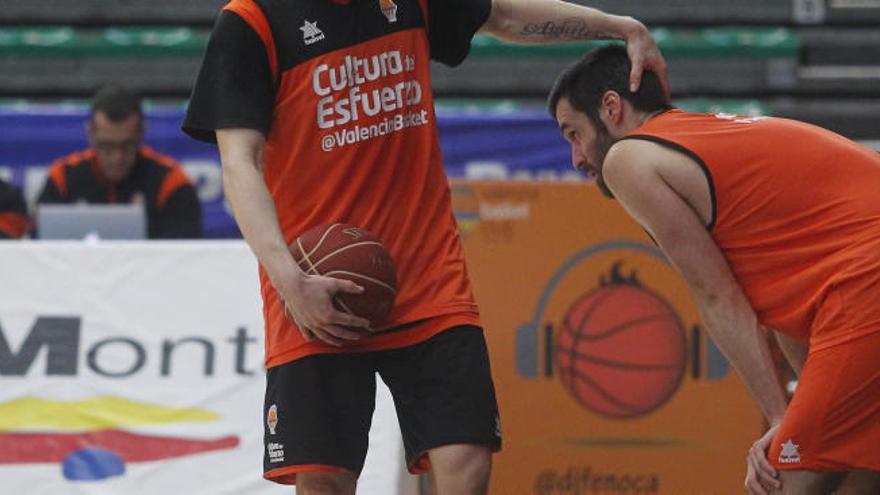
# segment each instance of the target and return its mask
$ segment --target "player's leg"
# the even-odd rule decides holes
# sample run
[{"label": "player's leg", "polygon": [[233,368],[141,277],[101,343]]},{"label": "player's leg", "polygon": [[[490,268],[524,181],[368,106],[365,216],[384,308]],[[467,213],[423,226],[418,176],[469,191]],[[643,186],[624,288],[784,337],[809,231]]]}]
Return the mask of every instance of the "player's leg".
[{"label": "player's leg", "polygon": [[296,495],[354,495],[357,483],[357,475],[351,472],[333,473],[303,472],[297,475],[296,486]]},{"label": "player's leg", "polygon": [[469,444],[455,444],[442,446],[429,450],[428,454],[435,479],[435,487],[437,495],[454,494],[481,495],[487,494],[492,460],[492,452],[490,448],[484,446]]},{"label": "player's leg", "polygon": [[840,482],[844,473],[830,472],[820,472],[801,470],[784,470],[779,472],[779,478],[782,484],[782,490],[773,492],[776,495],[826,495],[831,494]]},{"label": "player's leg", "polygon": [[[880,332],[825,348],[811,349],[792,400],[789,405],[779,430],[768,451],[768,459],[780,473],[784,493],[831,493],[843,479],[843,473],[859,470],[880,471],[880,451],[876,450],[880,442],[880,400],[880,369],[876,364],[880,359]],[[857,475],[851,483],[862,482],[861,475]]]},{"label": "player's leg", "polygon": [[375,404],[375,370],[371,353],[322,354],[305,357],[267,370],[267,385],[264,409],[265,413],[264,436],[266,447],[264,454],[264,478],[283,484],[296,484],[299,495],[354,495],[357,479],[365,460],[372,415]]},{"label": "player's leg", "polygon": [[378,365],[380,374],[392,392],[403,435],[409,470],[415,474],[431,469],[438,495],[465,495],[486,493],[491,467],[491,452],[499,450],[501,442],[498,412],[485,341],[481,330],[470,325],[447,330],[415,346],[383,352]]},{"label": "player's leg", "polygon": [[837,490],[837,495],[875,495],[880,493],[880,471],[858,470],[847,472]]}]

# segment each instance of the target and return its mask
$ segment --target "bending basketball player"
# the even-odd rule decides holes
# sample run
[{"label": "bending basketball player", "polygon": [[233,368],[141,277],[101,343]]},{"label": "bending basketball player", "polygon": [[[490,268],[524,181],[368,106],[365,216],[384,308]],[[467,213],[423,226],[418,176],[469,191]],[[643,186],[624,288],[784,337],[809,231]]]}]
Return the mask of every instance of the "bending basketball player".
[{"label": "bending basketball player", "polygon": [[[571,147],[573,165],[591,175],[606,194],[614,197],[650,233],[689,287],[708,331],[739,373],[769,423],[769,431],[754,444],[747,457],[746,489],[753,494],[777,492],[788,494],[880,494],[880,242],[880,154],[829,131],[800,122],[776,118],[754,118],[725,114],[694,114],[671,108],[656,76],[646,71],[639,91],[628,91],[630,65],[623,48],[614,46],[593,51],[560,75],[549,97],[549,109]],[[762,325],[775,329],[785,355],[800,376],[797,391],[789,405],[774,369]]]},{"label": "bending basketball player", "polygon": [[[457,66],[466,56],[476,30],[522,42],[547,42],[608,37],[626,40],[634,61],[633,80],[638,81],[643,66],[664,72],[666,66],[645,26],[635,20],[553,0],[231,0],[217,19],[183,127],[196,138],[218,142],[223,166],[225,191],[242,233],[259,260],[266,323],[265,478],[297,486],[298,494],[353,494],[366,454],[378,372],[391,390],[401,426],[409,469],[415,473],[432,468],[439,495],[483,494],[487,491],[492,452],[501,447],[500,429],[487,352],[451,206],[449,186],[443,169],[431,92],[430,59]],[[340,291],[357,293],[361,288],[350,282],[302,273],[288,251],[288,243],[312,226],[343,222],[369,230],[388,248],[398,270],[399,292],[387,324],[368,335],[349,327],[366,327],[366,320],[333,309],[332,296]]]}]

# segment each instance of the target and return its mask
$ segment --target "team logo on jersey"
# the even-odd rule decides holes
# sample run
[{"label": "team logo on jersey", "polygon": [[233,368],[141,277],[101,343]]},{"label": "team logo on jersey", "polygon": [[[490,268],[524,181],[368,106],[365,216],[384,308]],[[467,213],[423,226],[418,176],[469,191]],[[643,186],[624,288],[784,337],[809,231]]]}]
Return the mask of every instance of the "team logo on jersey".
[{"label": "team logo on jersey", "polygon": [[325,39],[325,35],[317,26],[317,22],[310,22],[306,19],[303,26],[299,28],[303,33],[303,37],[305,45],[310,45],[322,40]]},{"label": "team logo on jersey", "polygon": [[398,7],[393,0],[379,0],[380,8],[383,14],[387,19],[389,23],[393,23],[397,21],[397,13]]},{"label": "team logo on jersey", "polygon": [[274,404],[272,404],[268,411],[266,420],[268,428],[269,428],[270,434],[275,435],[276,433],[276,427],[278,423],[278,419],[277,406]]},{"label": "team logo on jersey", "polygon": [[799,450],[799,445],[794,443],[791,438],[782,444],[782,449],[779,458],[779,463],[784,464],[800,463],[801,461]]}]

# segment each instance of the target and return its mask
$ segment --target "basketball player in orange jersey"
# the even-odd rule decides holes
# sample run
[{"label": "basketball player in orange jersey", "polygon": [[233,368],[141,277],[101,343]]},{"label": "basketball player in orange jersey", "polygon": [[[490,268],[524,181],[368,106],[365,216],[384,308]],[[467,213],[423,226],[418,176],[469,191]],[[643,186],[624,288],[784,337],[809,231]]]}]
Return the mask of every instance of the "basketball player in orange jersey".
[{"label": "basketball player in orange jersey", "polygon": [[[750,493],[821,494],[880,494],[880,242],[880,155],[829,131],[793,120],[716,114],[694,114],[671,108],[656,75],[646,72],[638,92],[628,90],[629,63],[622,47],[607,47],[588,54],[559,77],[549,97],[549,109],[571,147],[573,165],[591,175],[606,194],[612,195],[651,235],[689,286],[708,331],[738,372],[772,427],[749,451],[745,486]],[[798,388],[788,406],[761,327],[774,328],[788,361],[800,375]]]},{"label": "basketball player in orange jersey", "polygon": [[[377,371],[393,392],[410,471],[432,470],[439,495],[481,494],[487,491],[492,452],[500,449],[500,427],[486,348],[465,265],[441,158],[431,90],[430,59],[456,66],[466,57],[474,32],[481,31],[515,42],[543,43],[600,38],[625,39],[633,62],[632,80],[637,82],[644,67],[665,74],[665,63],[645,26],[634,20],[555,0],[231,0],[217,19],[183,126],[195,138],[219,143],[226,194],[242,233],[259,260],[266,329],[265,478],[281,483],[296,484],[300,494],[352,494],[365,458]],[[367,229],[386,245],[396,265],[399,283],[396,304],[386,324],[367,333],[350,329],[367,325],[363,319],[335,310],[330,300],[337,291],[357,293],[362,289],[353,283],[301,273],[288,250],[288,244],[310,227],[342,221]]]}]

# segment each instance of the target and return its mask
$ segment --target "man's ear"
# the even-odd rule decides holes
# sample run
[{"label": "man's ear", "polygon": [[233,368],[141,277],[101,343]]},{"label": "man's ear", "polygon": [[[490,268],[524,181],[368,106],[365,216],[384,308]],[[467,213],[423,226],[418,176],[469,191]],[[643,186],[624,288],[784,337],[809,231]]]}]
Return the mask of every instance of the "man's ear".
[{"label": "man's ear", "polygon": [[609,128],[614,127],[622,120],[622,99],[617,91],[609,90],[602,95],[602,103],[600,111],[600,117]]}]

